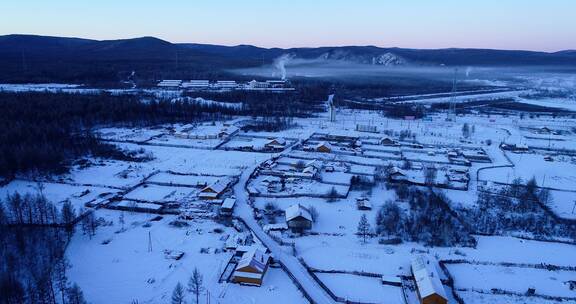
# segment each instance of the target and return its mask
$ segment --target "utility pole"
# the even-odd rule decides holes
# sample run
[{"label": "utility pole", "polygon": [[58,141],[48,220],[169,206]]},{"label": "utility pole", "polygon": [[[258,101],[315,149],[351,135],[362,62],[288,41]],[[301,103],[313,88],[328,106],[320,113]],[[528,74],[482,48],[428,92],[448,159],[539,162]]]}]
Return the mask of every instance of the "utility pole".
[{"label": "utility pole", "polygon": [[152,252],[152,244],[151,237],[151,233],[149,230],[148,237],[148,252]]},{"label": "utility pole", "polygon": [[572,214],[574,214],[574,212],[576,209],[576,201],[575,199],[574,204],[572,211]]}]

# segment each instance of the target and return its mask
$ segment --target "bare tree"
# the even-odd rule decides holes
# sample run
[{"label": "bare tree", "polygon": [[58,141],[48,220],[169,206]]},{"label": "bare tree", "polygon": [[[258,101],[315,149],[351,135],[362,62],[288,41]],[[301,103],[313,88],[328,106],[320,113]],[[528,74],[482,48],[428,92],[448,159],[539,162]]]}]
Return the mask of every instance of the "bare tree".
[{"label": "bare tree", "polygon": [[61,212],[61,220],[62,224],[69,225],[74,221],[75,217],[75,211],[70,201],[68,200],[63,204]]},{"label": "bare tree", "polygon": [[78,285],[74,284],[72,287],[67,290],[67,304],[87,304],[82,291]]},{"label": "bare tree", "polygon": [[125,218],[124,213],[122,210],[119,216],[119,222],[121,225],[121,230],[124,231]]},{"label": "bare tree", "polygon": [[319,216],[319,214],[317,210],[314,206],[308,206],[308,208],[307,208],[312,218],[312,221],[315,222],[316,222]]},{"label": "bare tree", "polygon": [[53,273],[56,285],[61,294],[62,302],[64,304],[66,303],[65,298],[66,292],[68,288],[68,281],[66,275],[66,271],[70,266],[70,265],[66,257],[64,256],[55,263],[54,266]]},{"label": "bare tree", "polygon": [[204,289],[202,285],[203,283],[203,276],[202,276],[197,268],[194,268],[193,273],[188,282],[188,290],[194,294],[196,298],[196,304],[200,303],[199,302],[199,296]]},{"label": "bare tree", "polygon": [[84,233],[89,235],[90,239],[95,235],[97,227],[97,224],[94,213],[93,211],[88,211],[84,216],[82,220],[82,228]]}]

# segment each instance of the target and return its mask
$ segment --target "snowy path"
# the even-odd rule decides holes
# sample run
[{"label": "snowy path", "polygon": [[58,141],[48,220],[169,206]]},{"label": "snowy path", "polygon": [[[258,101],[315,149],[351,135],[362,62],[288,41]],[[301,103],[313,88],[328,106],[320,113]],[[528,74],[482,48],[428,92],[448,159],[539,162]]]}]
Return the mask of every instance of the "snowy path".
[{"label": "snowy path", "polygon": [[[240,177],[239,181],[234,187],[234,192],[236,196],[238,204],[235,210],[236,215],[243,219],[248,227],[272,253],[275,259],[281,262],[290,272],[302,287],[307,295],[312,299],[313,303],[335,303],[332,299],[321,286],[317,284],[304,267],[295,256],[286,253],[280,245],[267,234],[262,229],[253,216],[253,209],[248,203],[249,199],[249,195],[246,190],[245,187],[251,175],[258,165],[254,165],[244,170]],[[296,143],[285,150],[283,154],[288,153]]]}]

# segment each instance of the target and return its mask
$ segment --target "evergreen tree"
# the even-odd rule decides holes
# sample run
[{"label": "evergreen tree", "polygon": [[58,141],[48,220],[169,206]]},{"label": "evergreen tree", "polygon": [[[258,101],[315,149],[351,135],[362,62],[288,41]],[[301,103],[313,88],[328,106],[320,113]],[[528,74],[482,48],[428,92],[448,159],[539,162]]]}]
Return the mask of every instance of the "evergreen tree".
[{"label": "evergreen tree", "polygon": [[369,223],[365,214],[363,214],[359,222],[357,230],[357,235],[362,238],[363,243],[366,243],[366,239],[369,235],[370,237],[370,232],[371,228]]},{"label": "evergreen tree", "polygon": [[179,282],[174,289],[172,295],[171,300],[171,304],[185,304],[185,297],[184,288],[183,288],[181,283]]}]

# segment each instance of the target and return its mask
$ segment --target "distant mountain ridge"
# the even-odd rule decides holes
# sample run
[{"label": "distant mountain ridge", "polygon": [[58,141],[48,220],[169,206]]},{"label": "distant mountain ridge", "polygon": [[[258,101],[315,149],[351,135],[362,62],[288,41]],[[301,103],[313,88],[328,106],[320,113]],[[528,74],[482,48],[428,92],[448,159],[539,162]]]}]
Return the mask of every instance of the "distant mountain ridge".
[{"label": "distant mountain ridge", "polygon": [[187,43],[173,43],[153,37],[112,40],[98,40],[28,35],[0,35],[0,81],[74,81],[106,79],[117,80],[127,71],[135,70],[140,77],[147,79],[156,79],[164,77],[206,77],[223,73],[228,69],[254,67],[272,63],[274,59],[284,54],[290,54],[295,58],[323,60],[335,60],[366,64],[389,66],[416,65],[434,66],[438,65],[457,66],[557,66],[576,67],[576,50],[569,50],[551,53],[541,52],[480,49],[430,49],[383,48],[372,46],[356,46],[297,48],[264,48],[248,45],[228,46]]}]

